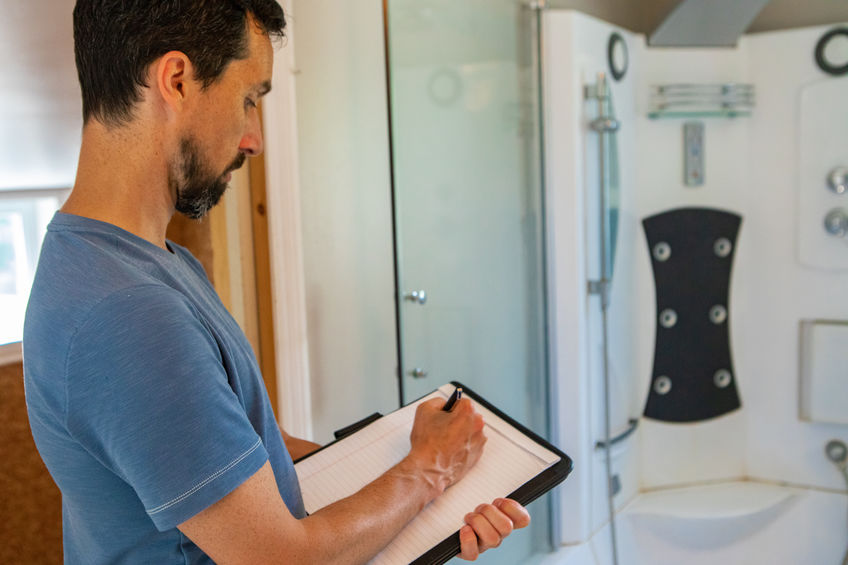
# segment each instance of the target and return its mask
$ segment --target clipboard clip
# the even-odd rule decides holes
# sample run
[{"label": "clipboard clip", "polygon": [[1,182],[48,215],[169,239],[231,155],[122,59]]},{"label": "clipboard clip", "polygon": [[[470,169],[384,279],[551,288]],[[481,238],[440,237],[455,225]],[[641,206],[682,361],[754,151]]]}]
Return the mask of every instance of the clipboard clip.
[{"label": "clipboard clip", "polygon": [[358,421],[334,432],[334,437],[338,440],[350,435],[372,423],[383,416],[380,412],[376,412]]}]

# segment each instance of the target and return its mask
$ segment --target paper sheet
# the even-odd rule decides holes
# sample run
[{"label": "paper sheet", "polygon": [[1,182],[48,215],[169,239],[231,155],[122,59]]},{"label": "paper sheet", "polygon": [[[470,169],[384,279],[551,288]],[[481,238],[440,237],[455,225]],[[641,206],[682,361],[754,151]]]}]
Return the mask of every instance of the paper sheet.
[{"label": "paper sheet", "polygon": [[[558,461],[559,456],[540,446],[484,407],[474,402],[475,409],[483,415],[487,442],[480,460],[461,481],[448,489],[413,519],[387,547],[370,562],[375,565],[408,564],[457,531],[464,524],[463,517],[478,505],[507,495]],[[306,510],[311,513],[335,501],[353,494],[403,459],[410,450],[409,438],[417,404],[434,397],[447,399],[455,388],[451,385],[446,385],[421,400],[388,415],[332,446],[296,464]]]}]

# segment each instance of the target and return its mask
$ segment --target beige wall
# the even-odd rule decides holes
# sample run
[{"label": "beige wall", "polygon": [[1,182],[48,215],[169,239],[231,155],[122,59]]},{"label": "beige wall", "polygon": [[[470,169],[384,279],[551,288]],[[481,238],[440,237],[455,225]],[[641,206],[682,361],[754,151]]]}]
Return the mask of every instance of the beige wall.
[{"label": "beige wall", "polygon": [[[651,33],[677,4],[677,0],[551,0],[547,3],[552,8],[574,9],[639,33]],[[848,22],[848,2],[840,0],[772,0],[754,20],[748,31],[752,33],[835,23]]]}]

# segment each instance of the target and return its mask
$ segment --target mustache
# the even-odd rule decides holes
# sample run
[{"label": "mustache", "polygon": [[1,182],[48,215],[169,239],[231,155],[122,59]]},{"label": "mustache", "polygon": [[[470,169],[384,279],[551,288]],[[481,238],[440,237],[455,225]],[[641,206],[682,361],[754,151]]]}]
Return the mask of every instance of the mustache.
[{"label": "mustache", "polygon": [[228,167],[223,174],[225,175],[242,167],[246,159],[246,155],[243,153],[239,153],[238,155]]}]

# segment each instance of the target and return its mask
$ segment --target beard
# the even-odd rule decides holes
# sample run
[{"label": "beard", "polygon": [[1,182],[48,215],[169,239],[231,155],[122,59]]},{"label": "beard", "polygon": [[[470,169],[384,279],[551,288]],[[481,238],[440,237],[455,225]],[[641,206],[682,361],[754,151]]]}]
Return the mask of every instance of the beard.
[{"label": "beard", "polygon": [[228,184],[225,178],[228,173],[242,167],[246,156],[240,152],[222,174],[218,175],[211,171],[211,167],[202,159],[199,147],[194,139],[187,137],[180,141],[180,170],[176,180],[172,180],[176,195],[175,209],[179,212],[192,219],[200,219],[213,207],[219,202],[227,188]]}]

